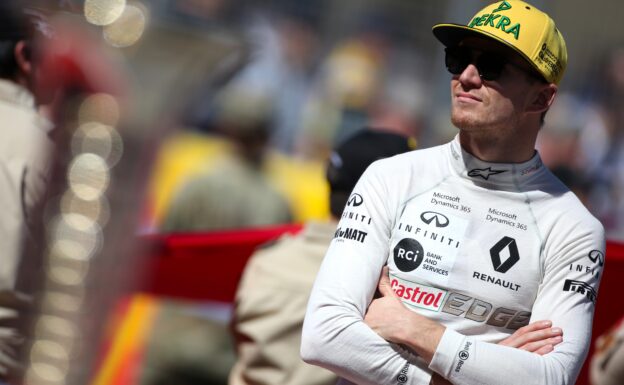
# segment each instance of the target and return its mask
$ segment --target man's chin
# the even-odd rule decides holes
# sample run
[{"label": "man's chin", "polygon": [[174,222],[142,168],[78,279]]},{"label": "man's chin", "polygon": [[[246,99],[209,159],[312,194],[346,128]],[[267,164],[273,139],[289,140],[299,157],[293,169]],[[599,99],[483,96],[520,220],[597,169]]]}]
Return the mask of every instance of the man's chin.
[{"label": "man's chin", "polygon": [[464,115],[460,116],[453,114],[451,117],[451,121],[454,126],[461,130],[469,130],[477,128],[481,125],[474,119],[468,116]]}]

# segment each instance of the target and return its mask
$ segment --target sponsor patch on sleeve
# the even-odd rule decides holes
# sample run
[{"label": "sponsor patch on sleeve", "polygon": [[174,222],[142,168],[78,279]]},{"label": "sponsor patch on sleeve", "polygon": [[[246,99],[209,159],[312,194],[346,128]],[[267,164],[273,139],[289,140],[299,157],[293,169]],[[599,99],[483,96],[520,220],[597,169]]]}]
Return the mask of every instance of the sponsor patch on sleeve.
[{"label": "sponsor patch on sleeve", "polygon": [[571,292],[583,295],[593,303],[595,304],[597,296],[595,289],[589,284],[585,282],[571,279],[566,279],[563,287],[563,291]]}]

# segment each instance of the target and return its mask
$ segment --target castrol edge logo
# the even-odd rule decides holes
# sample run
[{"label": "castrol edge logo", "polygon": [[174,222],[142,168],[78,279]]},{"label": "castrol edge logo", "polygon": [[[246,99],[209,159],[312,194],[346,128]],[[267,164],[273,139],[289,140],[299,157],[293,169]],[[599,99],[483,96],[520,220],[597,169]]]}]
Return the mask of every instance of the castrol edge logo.
[{"label": "castrol edge logo", "polygon": [[447,291],[431,287],[406,280],[400,278],[391,274],[390,277],[391,283],[391,287],[397,295],[401,298],[402,302],[409,306],[421,308],[438,312],[442,306],[447,293]]}]

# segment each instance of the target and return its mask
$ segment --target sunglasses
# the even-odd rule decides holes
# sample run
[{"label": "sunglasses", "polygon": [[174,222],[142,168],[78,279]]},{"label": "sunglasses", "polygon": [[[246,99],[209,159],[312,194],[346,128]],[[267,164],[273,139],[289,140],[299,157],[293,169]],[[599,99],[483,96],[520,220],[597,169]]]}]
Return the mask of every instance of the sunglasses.
[{"label": "sunglasses", "polygon": [[480,76],[483,80],[490,81],[494,81],[500,78],[502,72],[506,64],[513,64],[501,54],[494,52],[483,51],[474,61],[474,50],[467,47],[447,47],[445,50],[445,64],[449,72],[454,75],[460,75],[466,69],[469,64],[474,64],[478,70]]}]

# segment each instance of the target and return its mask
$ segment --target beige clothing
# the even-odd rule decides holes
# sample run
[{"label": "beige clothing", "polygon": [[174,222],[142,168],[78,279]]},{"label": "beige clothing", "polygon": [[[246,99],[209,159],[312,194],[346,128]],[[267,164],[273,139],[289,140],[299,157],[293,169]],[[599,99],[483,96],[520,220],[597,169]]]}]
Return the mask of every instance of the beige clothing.
[{"label": "beige clothing", "polygon": [[37,205],[41,203],[46,190],[46,185],[49,168],[48,156],[52,148],[52,143],[47,134],[51,125],[37,113],[32,95],[24,88],[12,82],[0,79],[0,200],[2,207],[2,216],[0,216],[0,244],[2,245],[0,257],[0,379],[4,376],[10,368],[16,368],[16,348],[23,338],[19,334],[14,326],[18,320],[19,310],[29,305],[29,297],[22,293],[17,292],[16,287],[23,243],[35,218]]},{"label": "beige clothing", "polygon": [[335,384],[337,380],[336,375],[322,368],[304,363],[300,357],[301,330],[309,296],[316,274],[336,229],[336,222],[321,223],[313,222],[307,224],[299,234],[282,236],[276,243],[258,250],[251,258],[246,267],[237,293],[233,327],[237,343],[238,360],[230,374],[229,385],[278,385],[308,385]]},{"label": "beige clothing", "polygon": [[623,318],[607,332],[601,336],[596,341],[596,350],[591,360],[590,369],[590,377],[592,385],[619,385],[624,384],[624,318]]}]

